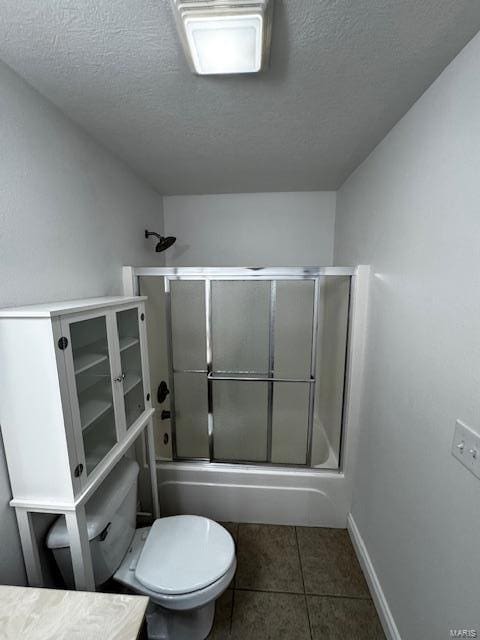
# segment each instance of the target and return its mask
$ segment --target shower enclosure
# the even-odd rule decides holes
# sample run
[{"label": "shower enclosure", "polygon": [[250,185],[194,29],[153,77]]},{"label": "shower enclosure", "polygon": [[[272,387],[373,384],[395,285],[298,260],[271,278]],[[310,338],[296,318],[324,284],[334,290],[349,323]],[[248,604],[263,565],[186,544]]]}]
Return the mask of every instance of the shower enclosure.
[{"label": "shower enclosure", "polygon": [[353,269],[336,267],[240,268],[142,268],[126,268],[133,292],[148,296],[147,323],[152,390],[158,389],[156,404],[157,458],[199,464],[222,464],[277,468],[342,469],[347,367]]}]

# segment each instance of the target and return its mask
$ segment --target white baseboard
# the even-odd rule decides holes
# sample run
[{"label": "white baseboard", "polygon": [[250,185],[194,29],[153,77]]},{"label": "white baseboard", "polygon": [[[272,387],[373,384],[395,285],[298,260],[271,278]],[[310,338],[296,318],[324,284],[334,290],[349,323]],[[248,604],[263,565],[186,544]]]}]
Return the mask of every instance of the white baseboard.
[{"label": "white baseboard", "polygon": [[388,640],[402,640],[397,627],[373,565],[367,549],[353,517],[350,512],[347,517],[347,527],[352,539],[353,545],[357,556],[365,576],[385,634]]}]

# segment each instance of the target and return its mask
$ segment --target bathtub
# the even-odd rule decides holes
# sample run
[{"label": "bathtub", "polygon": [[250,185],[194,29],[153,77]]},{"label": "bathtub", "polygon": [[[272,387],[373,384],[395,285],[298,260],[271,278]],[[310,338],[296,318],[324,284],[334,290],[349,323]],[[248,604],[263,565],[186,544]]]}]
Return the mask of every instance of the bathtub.
[{"label": "bathtub", "polygon": [[288,469],[284,467],[268,468],[250,465],[178,462],[157,463],[157,471],[161,512],[163,516],[181,514],[194,514],[203,515],[219,521],[249,522],[254,523],[333,527],[345,527],[351,499],[351,487],[342,471]]},{"label": "bathtub", "polygon": [[[319,440],[317,452],[313,451],[312,468],[304,468],[272,465],[264,466],[252,464],[157,460],[157,473],[161,515],[192,514],[204,515],[216,520],[305,526],[346,527],[347,517],[350,511],[355,459],[359,434],[359,415],[362,389],[364,344],[366,332],[369,266],[355,267],[352,283],[351,313],[345,394],[340,466],[335,456],[338,446],[332,447],[327,437]],[[165,270],[157,268],[126,268],[123,273],[127,291],[138,292],[138,276],[156,275]],[[165,448],[156,452],[164,455]]]}]

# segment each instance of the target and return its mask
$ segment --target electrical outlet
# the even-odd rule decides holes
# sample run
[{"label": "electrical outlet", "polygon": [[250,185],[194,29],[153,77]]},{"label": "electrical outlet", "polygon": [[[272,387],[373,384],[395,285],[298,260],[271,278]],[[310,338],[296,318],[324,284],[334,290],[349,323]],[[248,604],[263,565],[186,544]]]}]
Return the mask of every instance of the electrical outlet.
[{"label": "electrical outlet", "polygon": [[452,446],[452,455],[457,459],[478,478],[480,479],[480,435],[472,429],[459,420],[456,421],[454,436]]}]

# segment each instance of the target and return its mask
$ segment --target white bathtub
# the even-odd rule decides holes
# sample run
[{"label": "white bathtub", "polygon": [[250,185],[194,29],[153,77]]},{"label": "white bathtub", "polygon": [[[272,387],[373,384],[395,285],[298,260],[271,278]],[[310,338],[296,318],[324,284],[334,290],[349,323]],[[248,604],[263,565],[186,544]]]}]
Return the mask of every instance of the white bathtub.
[{"label": "white bathtub", "polygon": [[247,465],[237,465],[169,462],[157,464],[161,515],[192,514],[204,515],[216,520],[225,521],[333,527],[346,527],[346,520],[350,507],[350,488],[343,473],[334,471],[289,469],[280,467],[269,469]]}]

